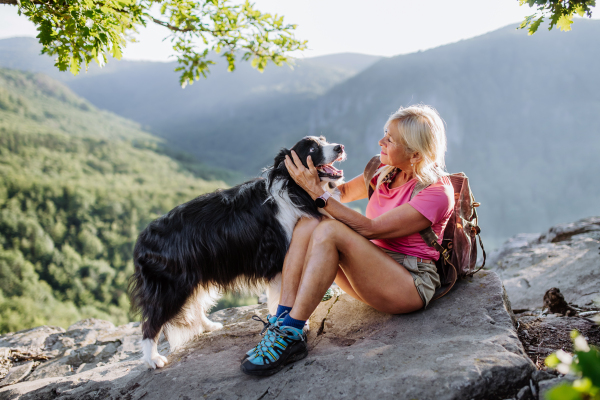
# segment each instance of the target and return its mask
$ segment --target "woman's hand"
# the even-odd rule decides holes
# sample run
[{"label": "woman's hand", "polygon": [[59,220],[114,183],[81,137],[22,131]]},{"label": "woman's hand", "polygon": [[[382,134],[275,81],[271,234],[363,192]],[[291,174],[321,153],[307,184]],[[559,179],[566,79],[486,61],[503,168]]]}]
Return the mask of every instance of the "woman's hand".
[{"label": "woman's hand", "polygon": [[304,167],[304,166],[296,153],[292,150],[291,152],[293,160],[288,156],[285,157],[285,164],[288,171],[296,183],[301,187],[314,199],[316,199],[324,193],[318,173],[318,172],[314,165],[310,156],[307,157],[307,161],[308,169]]}]

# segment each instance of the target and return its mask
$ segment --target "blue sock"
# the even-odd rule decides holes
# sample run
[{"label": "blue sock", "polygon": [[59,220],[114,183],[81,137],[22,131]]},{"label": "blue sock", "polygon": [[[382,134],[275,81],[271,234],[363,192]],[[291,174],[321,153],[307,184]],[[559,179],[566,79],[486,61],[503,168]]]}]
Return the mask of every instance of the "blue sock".
[{"label": "blue sock", "polygon": [[302,330],[303,329],[306,322],[307,321],[293,319],[288,313],[284,318],[282,322],[282,326],[289,326],[298,329]]},{"label": "blue sock", "polygon": [[289,313],[292,309],[292,307],[283,306],[279,304],[275,315],[277,317],[281,316],[282,313],[287,311]]}]

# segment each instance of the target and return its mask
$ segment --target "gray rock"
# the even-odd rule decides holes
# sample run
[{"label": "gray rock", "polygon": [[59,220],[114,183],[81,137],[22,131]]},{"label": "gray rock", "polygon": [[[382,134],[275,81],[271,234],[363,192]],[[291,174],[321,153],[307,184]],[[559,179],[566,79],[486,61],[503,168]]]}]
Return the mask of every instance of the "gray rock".
[{"label": "gray rock", "polygon": [[554,387],[560,384],[569,384],[573,382],[575,378],[571,376],[562,376],[562,377],[546,380],[541,381],[538,383],[539,399],[545,399],[548,391]]},{"label": "gray rock", "polygon": [[543,296],[549,288],[558,287],[568,303],[583,306],[600,297],[600,253],[598,249],[600,242],[600,217],[593,217],[569,224],[555,226],[536,240],[517,237],[509,241],[497,251],[498,255],[491,264],[502,280],[514,309],[533,309],[543,307]]},{"label": "gray rock", "polygon": [[23,380],[31,371],[34,363],[33,361],[29,361],[19,365],[13,365],[6,376],[0,381],[0,388],[5,386],[14,384]]},{"label": "gray rock", "polygon": [[115,329],[115,326],[111,322],[94,318],[89,318],[80,321],[70,326],[66,331],[83,330],[108,330]]},{"label": "gray rock", "polygon": [[501,283],[496,273],[480,272],[474,278],[459,282],[449,294],[431,304],[428,310],[402,315],[383,314],[339,292],[329,301],[321,303],[311,318],[308,342],[310,351],[308,358],[289,366],[275,376],[261,379],[246,376],[239,371],[239,363],[244,353],[258,342],[261,325],[250,319],[254,315],[265,317],[268,312],[264,304],[218,311],[211,316],[212,320],[224,323],[224,329],[199,336],[185,347],[168,356],[169,364],[164,369],[150,370],[138,360],[126,360],[94,368],[71,376],[20,383],[0,389],[0,399],[25,399],[126,398],[137,399],[198,398],[217,399],[250,398],[285,398],[345,397],[354,398],[485,399],[514,393],[515,389],[527,385],[535,367],[525,354],[518,339],[505,302]]},{"label": "gray rock", "polygon": [[548,232],[540,236],[539,241],[541,243],[554,243],[567,241],[571,240],[574,236],[585,234],[586,236],[595,238],[596,240],[600,239],[600,217],[589,217],[573,223],[560,224],[550,228]]},{"label": "gray rock", "polygon": [[[520,233],[508,239],[502,246],[497,249],[492,251],[487,257],[486,264],[486,268],[493,268],[499,264],[503,258],[515,252],[528,247],[533,243],[537,243],[541,235],[538,233]],[[480,254],[481,262],[484,257]]]},{"label": "gray rock", "polygon": [[[23,377],[27,381],[68,376],[96,368],[105,365],[141,357],[141,343],[142,337],[138,322],[134,322],[118,327],[109,322],[96,319],[87,319],[78,322],[69,327],[66,331],[61,328],[45,326],[0,336],[0,350],[0,357],[7,358],[10,350],[23,348],[35,350],[50,359],[42,363],[34,369],[32,373]],[[163,339],[159,347],[163,352],[168,350],[168,345]]]},{"label": "gray rock", "polygon": [[39,348],[44,346],[48,337],[54,334],[64,333],[65,331],[63,328],[50,326],[43,326],[21,331],[15,333],[11,333],[0,335],[0,348]]},{"label": "gray rock", "polygon": [[62,377],[72,375],[73,371],[73,367],[61,361],[61,359],[57,359],[42,364],[35,369],[27,378],[26,381],[34,381],[39,379],[43,379],[57,377]]},{"label": "gray rock", "polygon": [[531,389],[529,385],[527,385],[520,389],[518,393],[517,392],[516,400],[528,400],[532,399],[532,394]]},{"label": "gray rock", "polygon": [[[45,354],[50,355],[54,358],[42,364],[26,379],[30,381],[56,377],[68,376],[87,371],[105,365],[138,358],[141,356],[141,344],[142,336],[138,321],[118,327],[109,322],[95,319],[87,319],[74,324],[65,332],[50,335],[46,341]],[[159,345],[162,351],[168,350],[168,345],[164,341]]]},{"label": "gray rock", "polygon": [[534,382],[537,383],[544,380],[555,379],[556,377],[557,376],[549,372],[541,370],[537,370],[535,371],[534,371],[531,377]]}]

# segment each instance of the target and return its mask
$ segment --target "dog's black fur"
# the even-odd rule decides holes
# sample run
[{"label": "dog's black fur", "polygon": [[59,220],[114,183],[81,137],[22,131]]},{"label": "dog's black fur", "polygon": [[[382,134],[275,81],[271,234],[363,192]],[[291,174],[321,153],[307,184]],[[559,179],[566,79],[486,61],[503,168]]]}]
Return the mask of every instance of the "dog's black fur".
[{"label": "dog's black fur", "polygon": [[[278,217],[280,206],[273,197],[285,192],[295,207],[305,216],[320,217],[320,213],[311,197],[292,180],[284,164],[285,156],[291,154],[290,150],[282,149],[274,160],[274,165],[265,171],[267,177],[252,180],[232,188],[203,195],[177,207],[149,224],[139,236],[134,249],[135,274],[130,278],[129,289],[132,309],[141,311],[143,338],[157,340],[163,326],[177,316],[198,287],[208,288],[215,287],[222,291],[233,289],[241,277],[251,284],[261,281],[268,281],[281,272],[290,239]],[[306,158],[310,154],[315,167],[335,160],[325,160],[323,146],[324,138],[306,137],[292,147],[306,167]],[[339,154],[343,154],[343,145],[334,147]]]}]

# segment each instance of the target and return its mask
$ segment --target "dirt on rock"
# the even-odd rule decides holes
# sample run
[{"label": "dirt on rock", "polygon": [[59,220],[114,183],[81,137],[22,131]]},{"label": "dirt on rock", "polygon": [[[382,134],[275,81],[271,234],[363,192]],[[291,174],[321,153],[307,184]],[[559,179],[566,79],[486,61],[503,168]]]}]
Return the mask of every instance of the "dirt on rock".
[{"label": "dirt on rock", "polygon": [[[516,314],[518,336],[529,358],[534,362],[538,369],[546,370],[544,362],[547,356],[560,349],[571,353],[573,352],[572,341],[570,335],[573,330],[579,331],[586,339],[590,345],[600,346],[600,325],[593,320],[585,316],[574,316],[570,317],[557,314],[546,314],[539,310],[527,311]],[[600,310],[599,308],[586,308],[579,312],[579,314]]]}]

